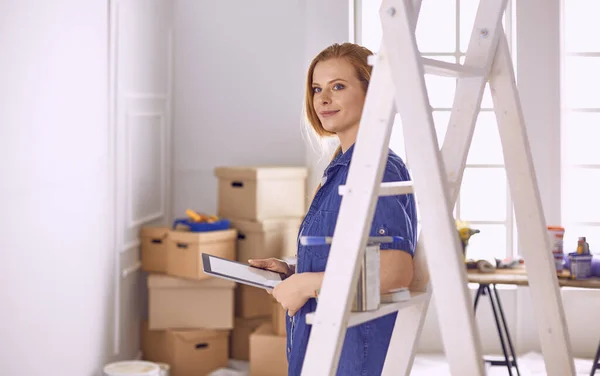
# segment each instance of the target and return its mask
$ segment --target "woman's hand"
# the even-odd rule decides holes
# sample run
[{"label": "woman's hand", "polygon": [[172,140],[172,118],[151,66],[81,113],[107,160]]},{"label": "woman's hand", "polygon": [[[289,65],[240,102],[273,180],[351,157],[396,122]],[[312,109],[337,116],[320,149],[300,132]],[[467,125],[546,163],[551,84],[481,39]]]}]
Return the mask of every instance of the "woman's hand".
[{"label": "woman's hand", "polygon": [[316,297],[317,292],[319,289],[322,281],[323,273],[302,273],[298,274],[294,274],[280,283],[273,289],[272,294],[277,301],[281,304],[283,308],[287,310],[289,316],[294,316],[307,301],[309,298]]},{"label": "woman's hand", "polygon": [[266,259],[248,260],[248,261],[251,266],[276,272],[284,275],[285,279],[289,277],[295,272],[294,268],[289,265],[285,262],[275,258],[270,258]]}]

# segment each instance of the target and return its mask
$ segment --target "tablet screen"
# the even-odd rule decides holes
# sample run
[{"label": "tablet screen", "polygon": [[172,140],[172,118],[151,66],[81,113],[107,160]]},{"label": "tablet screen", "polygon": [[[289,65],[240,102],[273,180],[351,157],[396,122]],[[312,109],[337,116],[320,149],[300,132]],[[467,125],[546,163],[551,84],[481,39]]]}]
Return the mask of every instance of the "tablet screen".
[{"label": "tablet screen", "polygon": [[273,289],[281,280],[281,276],[277,273],[270,271],[253,267],[248,265],[202,253],[204,271],[209,274],[228,279],[241,283],[259,287]]}]

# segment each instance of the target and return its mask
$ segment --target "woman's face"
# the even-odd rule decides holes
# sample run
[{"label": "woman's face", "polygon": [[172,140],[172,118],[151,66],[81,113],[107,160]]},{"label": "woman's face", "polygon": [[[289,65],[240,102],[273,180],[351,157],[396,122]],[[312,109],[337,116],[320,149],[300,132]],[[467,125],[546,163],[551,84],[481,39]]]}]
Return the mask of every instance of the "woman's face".
[{"label": "woman's face", "polygon": [[313,96],[313,104],[315,111],[325,130],[341,135],[348,132],[353,133],[357,131],[365,99],[365,92],[362,84],[357,77],[355,69],[347,60],[337,58],[319,62],[315,66],[312,79]]}]

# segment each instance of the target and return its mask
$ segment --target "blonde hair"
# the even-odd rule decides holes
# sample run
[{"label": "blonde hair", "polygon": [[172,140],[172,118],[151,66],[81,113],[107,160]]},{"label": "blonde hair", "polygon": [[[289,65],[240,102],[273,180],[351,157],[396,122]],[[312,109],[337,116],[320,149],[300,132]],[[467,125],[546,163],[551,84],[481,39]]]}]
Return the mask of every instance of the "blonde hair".
[{"label": "blonde hair", "polygon": [[[312,85],[313,83],[313,74],[317,63],[337,58],[344,59],[348,62],[355,68],[356,76],[362,84],[366,94],[371,76],[372,68],[368,63],[368,56],[373,55],[370,50],[362,46],[351,43],[336,43],[327,47],[318,54],[314,58],[309,66],[306,78],[304,108],[305,125],[314,135],[320,139],[333,136],[335,133],[327,131],[322,125],[313,106],[314,94]],[[339,145],[332,155],[332,160],[342,151]],[[319,183],[317,190],[322,186]]]}]

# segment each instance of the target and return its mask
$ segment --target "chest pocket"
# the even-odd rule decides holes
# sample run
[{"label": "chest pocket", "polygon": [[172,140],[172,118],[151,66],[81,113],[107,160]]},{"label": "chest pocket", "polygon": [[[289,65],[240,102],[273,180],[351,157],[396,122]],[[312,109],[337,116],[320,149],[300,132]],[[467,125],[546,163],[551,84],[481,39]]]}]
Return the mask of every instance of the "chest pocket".
[{"label": "chest pocket", "polygon": [[[338,213],[337,211],[319,210],[315,215],[315,217],[311,224],[306,228],[302,235],[305,236],[333,236],[334,231],[337,220]],[[306,252],[314,258],[325,261],[329,255],[330,245],[325,245],[321,246],[306,246]]]}]

